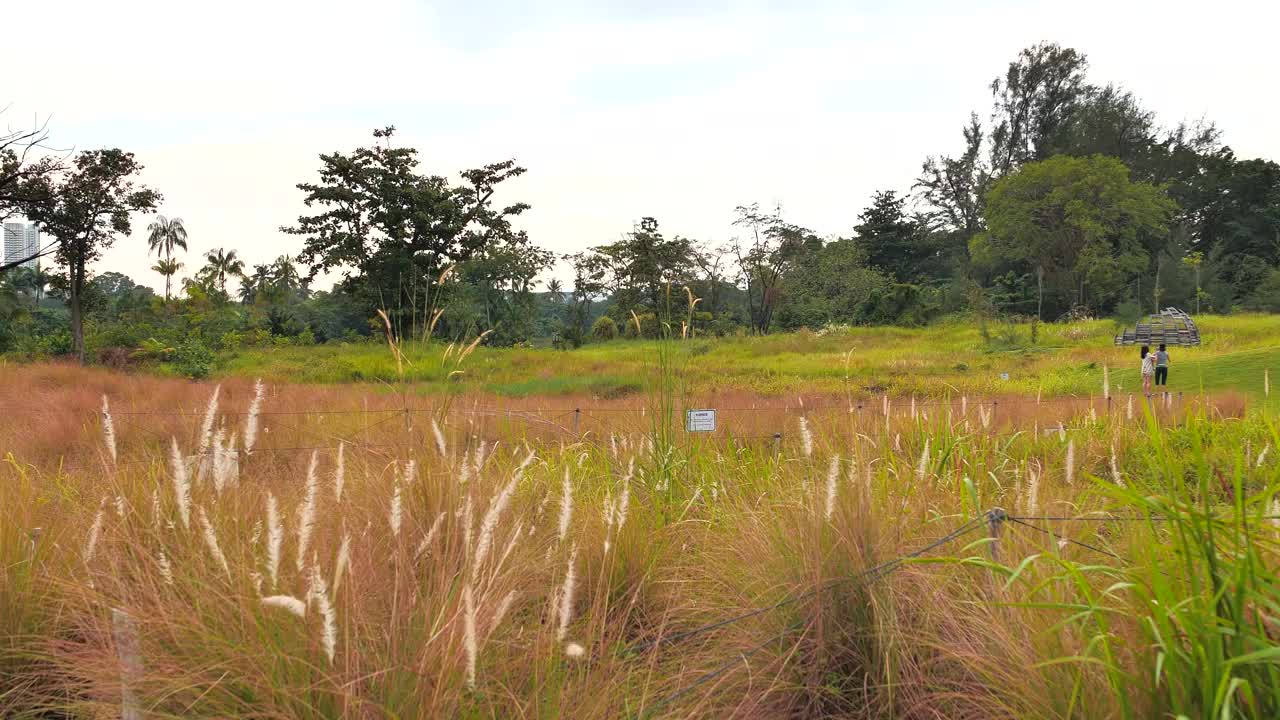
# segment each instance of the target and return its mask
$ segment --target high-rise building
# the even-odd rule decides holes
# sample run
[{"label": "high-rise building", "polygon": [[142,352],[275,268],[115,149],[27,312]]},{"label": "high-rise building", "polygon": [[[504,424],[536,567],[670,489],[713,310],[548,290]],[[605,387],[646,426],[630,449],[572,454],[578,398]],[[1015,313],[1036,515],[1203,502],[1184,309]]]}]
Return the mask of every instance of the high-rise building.
[{"label": "high-rise building", "polygon": [[[3,262],[7,264],[34,255],[40,251],[39,228],[34,224],[30,224],[19,222],[4,222],[3,227]],[[33,260],[22,263],[22,266],[34,269],[38,266],[38,260]]]}]

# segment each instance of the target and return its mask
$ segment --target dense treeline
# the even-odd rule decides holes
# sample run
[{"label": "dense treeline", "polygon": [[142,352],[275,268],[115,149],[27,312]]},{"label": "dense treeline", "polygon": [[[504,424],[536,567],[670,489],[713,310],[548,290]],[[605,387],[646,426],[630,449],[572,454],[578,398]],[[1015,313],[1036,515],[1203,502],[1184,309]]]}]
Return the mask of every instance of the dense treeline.
[{"label": "dense treeline", "polygon": [[[1163,126],[1130,89],[1091,80],[1085,55],[1050,43],[1025,49],[991,85],[992,106],[985,120],[975,112],[961,129],[958,153],[927,157],[913,187],[878,190],[847,233],[823,238],[778,209],[748,203],[733,210],[734,240],[721,246],[671,233],[652,217],[641,218],[621,239],[557,258],[515,227],[527,204],[506,198],[505,182],[526,172],[512,159],[461,172],[458,181],[421,170],[416,149],[395,146],[394,127],[375,131],[372,146],[321,156],[318,179],[300,184],[307,210],[285,231],[302,239],[299,253],[249,269],[232,248],[209,251],[194,275],[172,289],[188,241],[181,219],[157,217],[147,226],[149,243],[166,283],[163,299],[116,272],[92,275],[92,263],[119,237],[130,233],[132,215],[154,212],[163,198],[136,181],[141,164],[121,150],[86,151],[71,158],[31,158],[44,139],[43,129],[0,137],[0,215],[22,214],[53,240],[41,253],[53,267],[7,267],[0,276],[0,352],[182,358],[197,371],[212,351],[254,344],[358,340],[380,331],[373,311],[384,308],[401,337],[445,336],[508,345],[541,339],[566,346],[635,335],[756,333],[844,324],[922,324],[943,313],[970,312],[985,320],[1112,315],[1125,319],[1170,304],[1196,311],[1280,310],[1280,165],[1267,159],[1238,160],[1211,122]],[[573,281],[550,280],[544,293],[533,288],[560,260]],[[310,282],[321,272],[340,276],[331,292],[310,292]]]}]

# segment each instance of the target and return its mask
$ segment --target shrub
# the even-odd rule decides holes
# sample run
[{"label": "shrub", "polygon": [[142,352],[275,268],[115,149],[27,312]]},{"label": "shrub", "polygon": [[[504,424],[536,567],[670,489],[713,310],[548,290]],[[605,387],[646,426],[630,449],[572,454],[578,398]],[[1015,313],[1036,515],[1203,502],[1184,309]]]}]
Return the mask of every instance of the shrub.
[{"label": "shrub", "polygon": [[212,370],[214,361],[214,355],[201,341],[192,339],[185,342],[178,346],[174,355],[173,363],[176,370],[184,376],[193,379],[202,379],[208,377]]},{"label": "shrub", "polygon": [[596,339],[606,341],[616,339],[619,333],[617,323],[611,318],[607,316],[602,316],[593,323],[591,330],[591,336]]}]

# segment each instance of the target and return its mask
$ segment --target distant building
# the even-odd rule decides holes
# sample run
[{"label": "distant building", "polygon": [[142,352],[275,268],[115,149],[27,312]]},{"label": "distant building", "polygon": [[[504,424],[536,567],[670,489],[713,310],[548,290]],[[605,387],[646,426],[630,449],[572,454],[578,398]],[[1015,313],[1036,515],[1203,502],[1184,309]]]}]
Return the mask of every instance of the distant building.
[{"label": "distant building", "polygon": [[[37,254],[40,248],[40,234],[37,225],[18,222],[4,222],[3,227],[3,262],[7,264]],[[34,259],[23,263],[22,267],[37,269],[39,262]]]}]

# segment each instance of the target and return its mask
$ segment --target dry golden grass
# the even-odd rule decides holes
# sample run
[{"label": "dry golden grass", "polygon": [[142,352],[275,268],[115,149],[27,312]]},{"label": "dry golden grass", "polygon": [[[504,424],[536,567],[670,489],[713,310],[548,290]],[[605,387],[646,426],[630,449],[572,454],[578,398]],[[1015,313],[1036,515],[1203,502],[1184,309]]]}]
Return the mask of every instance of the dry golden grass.
[{"label": "dry golden grass", "polygon": [[[858,409],[835,397],[806,397],[811,455],[792,411],[752,409],[745,394],[708,399],[744,408],[722,420],[741,443],[723,434],[663,446],[649,406],[612,404],[581,419],[580,437],[541,422],[478,411],[496,405],[490,397],[435,403],[386,389],[268,385],[253,454],[235,453],[235,477],[220,492],[213,481],[212,450],[199,454],[213,384],[134,377],[70,367],[15,368],[0,381],[0,438],[7,461],[0,471],[0,559],[6,569],[0,593],[0,715],[104,717],[119,706],[122,687],[111,609],[124,609],[137,621],[144,669],[132,686],[149,715],[160,717],[830,717],[975,718],[1150,717],[1193,709],[1151,687],[1152,658],[1139,590],[1108,590],[1120,577],[1135,584],[1168,534],[1142,523],[1041,523],[1070,537],[1115,550],[1124,563],[1009,525],[993,565],[981,526],[872,582],[847,579],[928,544],[997,505],[1029,515],[1132,510],[1110,470],[1114,447],[1124,482],[1152,494],[1171,492],[1156,447],[1204,434],[1218,441],[1200,469],[1224,481],[1211,492],[1275,493],[1275,461],[1248,462],[1276,437],[1235,395],[1172,403],[1127,419],[1127,399],[1038,403],[1032,398],[960,398],[911,410],[909,397]],[[253,382],[223,382],[210,428],[241,448]],[[830,589],[669,645],[640,650],[644,644],[827,585]],[[578,406],[563,398],[511,409],[551,419]],[[102,435],[102,395],[108,396],[118,455],[113,463]],[[191,475],[189,528],[174,475]],[[566,481],[573,507],[561,533]],[[1080,604],[1114,607],[1080,615]],[[336,479],[342,442],[342,494]],[[169,457],[176,438],[181,468]]]}]

